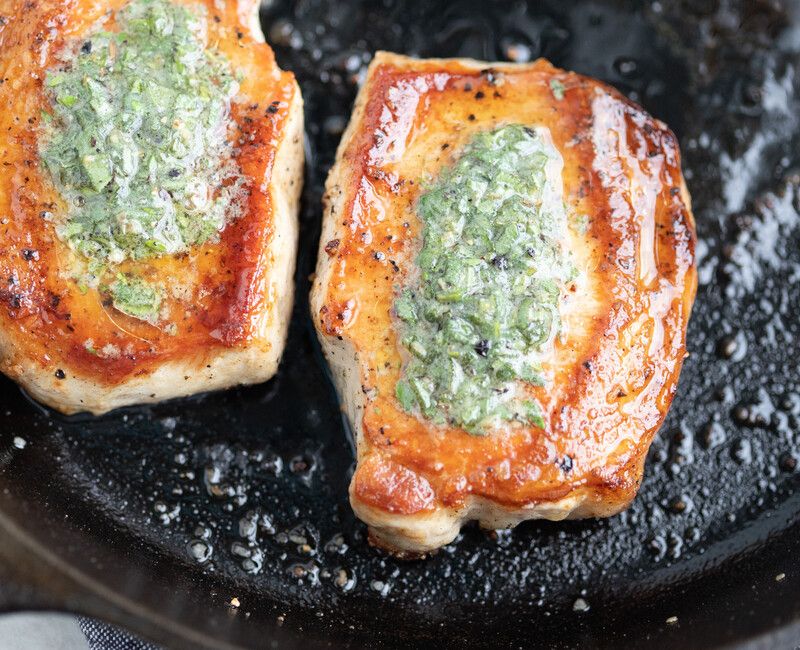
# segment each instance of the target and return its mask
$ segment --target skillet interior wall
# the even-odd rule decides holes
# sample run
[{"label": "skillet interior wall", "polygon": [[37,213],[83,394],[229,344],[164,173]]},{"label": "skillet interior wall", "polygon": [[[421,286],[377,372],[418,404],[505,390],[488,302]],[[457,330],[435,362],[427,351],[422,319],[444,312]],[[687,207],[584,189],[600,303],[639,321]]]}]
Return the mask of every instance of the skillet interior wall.
[{"label": "skillet interior wall", "polygon": [[[296,71],[305,96],[309,149],[294,319],[281,373],[266,385],[95,417],[63,418],[20,399],[18,389],[5,379],[0,384],[0,473],[7,510],[45,509],[53,518],[68,514],[74,526],[108,538],[114,548],[145,563],[165,562],[222,600],[238,596],[242,615],[340,634],[433,635],[444,625],[452,644],[495,621],[494,639],[524,638],[532,616],[545,639],[565,626],[556,614],[566,612],[576,638],[586,638],[594,613],[633,594],[644,601],[747,548],[782,526],[798,510],[794,495],[800,458],[800,373],[797,363],[800,299],[798,120],[796,68],[800,29],[792,3],[702,1],[668,2],[523,3],[462,1],[443,3],[276,1],[265,5],[261,19],[282,67]],[[689,352],[674,406],[650,453],[641,494],[628,512],[609,520],[559,523],[531,522],[512,532],[485,534],[472,528],[427,562],[400,563],[369,549],[346,500],[353,455],[309,320],[307,297],[319,230],[322,185],[371,52],[379,48],[423,56],[471,56],[488,60],[548,57],[555,64],[609,81],[671,126],[681,140],[685,170],[698,221],[700,288],[688,336]],[[375,634],[372,620],[395,620],[393,629]]]}]

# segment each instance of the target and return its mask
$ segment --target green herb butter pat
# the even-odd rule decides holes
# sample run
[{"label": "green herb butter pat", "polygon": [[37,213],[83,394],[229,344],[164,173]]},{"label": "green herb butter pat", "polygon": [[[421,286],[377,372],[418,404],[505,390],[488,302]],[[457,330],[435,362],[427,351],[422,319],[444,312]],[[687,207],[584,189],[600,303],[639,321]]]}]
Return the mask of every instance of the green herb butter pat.
[{"label": "green herb butter pat", "polygon": [[117,32],[99,31],[76,43],[64,63],[47,71],[45,86],[51,99],[51,115],[43,124],[38,147],[45,168],[68,208],[57,228],[58,234],[90,262],[104,265],[180,252],[211,239],[242,211],[245,184],[233,154],[230,102],[239,90],[228,61],[205,41],[206,16],[203,9],[162,0],[133,0],[116,13]]},{"label": "green herb butter pat", "polygon": [[527,390],[528,385],[543,385],[540,360],[551,348],[561,329],[559,306],[564,287],[575,278],[575,269],[562,245],[566,237],[567,221],[563,199],[562,160],[545,130],[510,124],[475,136],[452,167],[445,169],[420,197],[416,209],[423,226],[423,241],[415,261],[420,272],[398,293],[393,307],[405,360],[395,393],[402,408],[438,423],[460,427],[473,434],[485,434],[508,420],[544,427],[543,409]]}]

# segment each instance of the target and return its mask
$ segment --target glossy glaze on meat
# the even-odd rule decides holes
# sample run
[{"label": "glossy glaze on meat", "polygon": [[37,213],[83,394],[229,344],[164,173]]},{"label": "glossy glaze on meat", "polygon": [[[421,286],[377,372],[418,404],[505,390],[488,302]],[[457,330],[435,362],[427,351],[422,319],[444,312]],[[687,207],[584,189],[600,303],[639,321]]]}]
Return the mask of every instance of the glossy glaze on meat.
[{"label": "glossy glaze on meat", "polygon": [[152,401],[236,384],[262,381],[274,374],[283,347],[292,299],[297,204],[301,182],[302,150],[302,101],[293,74],[279,70],[257,22],[258,3],[251,0],[184,2],[204,5],[208,12],[209,44],[219,49],[241,77],[240,91],[231,110],[235,122],[236,158],[249,187],[243,216],[226,226],[219,243],[207,243],[182,254],[123,264],[122,271],[134,271],[147,279],[168,278],[180,286],[166,300],[169,322],[177,325],[177,335],[114,310],[95,289],[82,293],[66,269],[71,252],[55,234],[53,225],[63,208],[38,159],[37,136],[41,113],[48,105],[43,86],[45,72],[69,44],[113,20],[113,13],[126,3],[122,0],[42,0],[38,2],[7,0],[0,4],[0,154],[0,278],[0,369],[21,383],[35,397],[67,413],[82,410],[102,412],[124,404]]},{"label": "glossy glaze on meat", "polygon": [[[592,79],[559,70],[542,60],[529,65],[490,64],[465,60],[415,60],[380,52],[371,66],[327,184],[326,208],[316,280],[312,295],[312,315],[356,436],[359,463],[351,484],[351,501],[357,514],[369,524],[373,542],[397,552],[423,553],[450,541],[465,521],[476,518],[486,527],[512,526],[524,519],[605,516],[618,512],[632,500],[640,483],[647,450],[672,401],[685,351],[685,331],[696,289],[694,221],[682,176],[677,140],[667,127],[612,89]],[[422,179],[452,162],[475,132],[508,123],[547,127],[564,161],[563,182],[568,214],[589,216],[586,232],[572,225],[567,244],[582,275],[560,306],[566,334],[544,363],[546,386],[531,389],[545,409],[545,427],[514,427],[483,437],[439,426],[401,410],[393,390],[403,363],[391,312],[397,288],[412,269],[422,229],[414,210]]]}]

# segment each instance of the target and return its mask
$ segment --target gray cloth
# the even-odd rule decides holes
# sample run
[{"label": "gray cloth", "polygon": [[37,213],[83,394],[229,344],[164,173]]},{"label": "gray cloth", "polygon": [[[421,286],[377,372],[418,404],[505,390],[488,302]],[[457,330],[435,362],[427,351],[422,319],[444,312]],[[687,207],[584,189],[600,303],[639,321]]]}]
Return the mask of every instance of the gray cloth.
[{"label": "gray cloth", "polygon": [[81,630],[75,617],[63,614],[43,613],[25,613],[8,614],[0,616],[0,649],[5,650],[91,650],[86,638]]},{"label": "gray cloth", "polygon": [[137,638],[124,630],[96,620],[78,616],[78,625],[85,635],[86,639],[91,650],[158,650],[158,647]]},{"label": "gray cloth", "polygon": [[158,647],[137,638],[121,629],[93,619],[53,613],[26,613],[0,615],[0,650],[159,650]]}]

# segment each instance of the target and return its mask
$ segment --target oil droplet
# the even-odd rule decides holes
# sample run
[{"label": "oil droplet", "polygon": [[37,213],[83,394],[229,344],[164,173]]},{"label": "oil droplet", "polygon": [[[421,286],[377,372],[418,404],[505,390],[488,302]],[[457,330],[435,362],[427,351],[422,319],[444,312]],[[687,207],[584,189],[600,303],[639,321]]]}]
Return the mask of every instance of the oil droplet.
[{"label": "oil droplet", "polygon": [[648,548],[652,554],[656,563],[665,557],[667,550],[667,543],[665,538],[660,534],[651,538],[648,544]]},{"label": "oil droplet", "polygon": [[316,469],[316,460],[309,454],[303,454],[292,458],[289,465],[291,472],[298,476],[306,485],[310,485],[314,473]]},{"label": "oil droplet", "polygon": [[782,453],[779,459],[779,466],[781,470],[785,472],[790,473],[794,472],[797,468],[798,461],[796,456],[791,453]]},{"label": "oil droplet", "polygon": [[337,534],[325,544],[325,551],[330,554],[338,554],[342,555],[346,553],[349,547],[348,547],[342,534]]},{"label": "oil droplet", "polygon": [[669,557],[673,559],[677,559],[681,557],[684,544],[683,538],[675,532],[670,532],[667,537],[667,543],[669,548],[668,553]]},{"label": "oil droplet", "polygon": [[338,568],[334,573],[334,584],[340,589],[345,592],[351,591],[356,586],[356,579],[355,574],[348,570],[343,568]]},{"label": "oil droplet", "polygon": [[243,558],[250,557],[251,551],[249,547],[240,542],[236,541],[231,544],[231,552],[236,556]]},{"label": "oil droplet", "polygon": [[378,580],[373,580],[370,584],[371,588],[382,596],[386,596],[391,591],[392,587],[391,583]]},{"label": "oil droplet", "polygon": [[268,514],[262,513],[259,518],[258,524],[261,531],[269,535],[275,534],[275,527],[273,523],[272,517]]},{"label": "oil droplet", "polygon": [[288,540],[297,545],[297,549],[298,553],[306,555],[316,554],[319,540],[319,533],[314,527],[307,523],[303,523],[295,527],[288,532]]},{"label": "oil droplet", "polygon": [[670,446],[670,458],[672,462],[678,465],[690,464],[694,461],[693,438],[692,434],[688,431],[682,430],[676,430],[673,435]]},{"label": "oil droplet", "polygon": [[635,59],[628,57],[619,57],[614,61],[613,66],[616,71],[623,77],[628,78],[632,78],[636,77],[639,69],[638,63]]},{"label": "oil droplet", "polygon": [[319,576],[320,568],[314,562],[309,562],[307,563],[298,563],[291,565],[288,569],[288,573],[300,582],[304,582],[308,581],[313,587],[319,585]]},{"label": "oil droplet", "polygon": [[734,442],[731,452],[733,459],[739,464],[745,465],[752,462],[752,447],[750,442],[748,439],[740,438]]},{"label": "oil droplet", "polygon": [[241,566],[244,571],[254,575],[260,572],[263,566],[264,559],[263,552],[258,548],[253,548],[249,557],[243,559]]},{"label": "oil droplet", "polygon": [[323,124],[324,131],[329,134],[335,136],[341,135],[345,128],[348,121],[342,116],[334,115],[326,118]]},{"label": "oil droplet", "polygon": [[508,60],[517,63],[522,63],[530,61],[531,57],[531,50],[529,46],[523,43],[509,43],[505,49],[505,55]]},{"label": "oil droplet", "polygon": [[724,443],[727,437],[725,430],[719,422],[710,422],[704,429],[702,433],[703,446],[707,449],[712,449]]},{"label": "oil droplet", "polygon": [[192,539],[187,545],[187,549],[191,557],[200,564],[206,563],[213,556],[213,547],[209,542],[203,539]]},{"label": "oil droplet", "polygon": [[719,340],[717,347],[717,353],[721,358],[736,362],[743,360],[747,353],[747,343],[743,333],[740,331],[736,333],[726,336]]},{"label": "oil droplet", "polygon": [[700,530],[696,527],[688,527],[684,533],[684,538],[687,543],[694,543],[700,540],[701,534]]},{"label": "oil droplet", "polygon": [[283,471],[283,462],[280,456],[271,452],[269,453],[265,453],[260,462],[260,469],[273,476],[277,476]]},{"label": "oil droplet", "polygon": [[693,504],[692,499],[685,495],[682,495],[672,500],[669,504],[670,511],[675,514],[681,514],[691,512],[693,508]]},{"label": "oil droplet", "polygon": [[740,405],[735,407],[733,413],[733,417],[738,424],[748,424],[750,416],[749,411],[746,406]]},{"label": "oil droplet", "polygon": [[159,500],[154,503],[153,508],[154,511],[158,516],[159,521],[164,525],[168,525],[180,516],[181,508],[180,503],[170,507],[166,502]]},{"label": "oil droplet", "polygon": [[303,40],[302,36],[295,28],[292,24],[284,19],[275,22],[269,32],[269,42],[277,46],[287,46],[295,50],[300,49],[303,45]]},{"label": "oil droplet", "polygon": [[211,535],[211,529],[201,524],[200,524],[195,527],[194,532],[195,537],[205,540],[210,539]]},{"label": "oil droplet", "polygon": [[573,605],[573,611],[578,612],[584,612],[589,611],[590,607],[589,603],[583,598],[577,598]]},{"label": "oil droplet", "polygon": [[254,511],[248,511],[239,521],[239,536],[250,541],[255,541],[257,533],[258,527],[257,523],[258,519],[258,514]]}]

